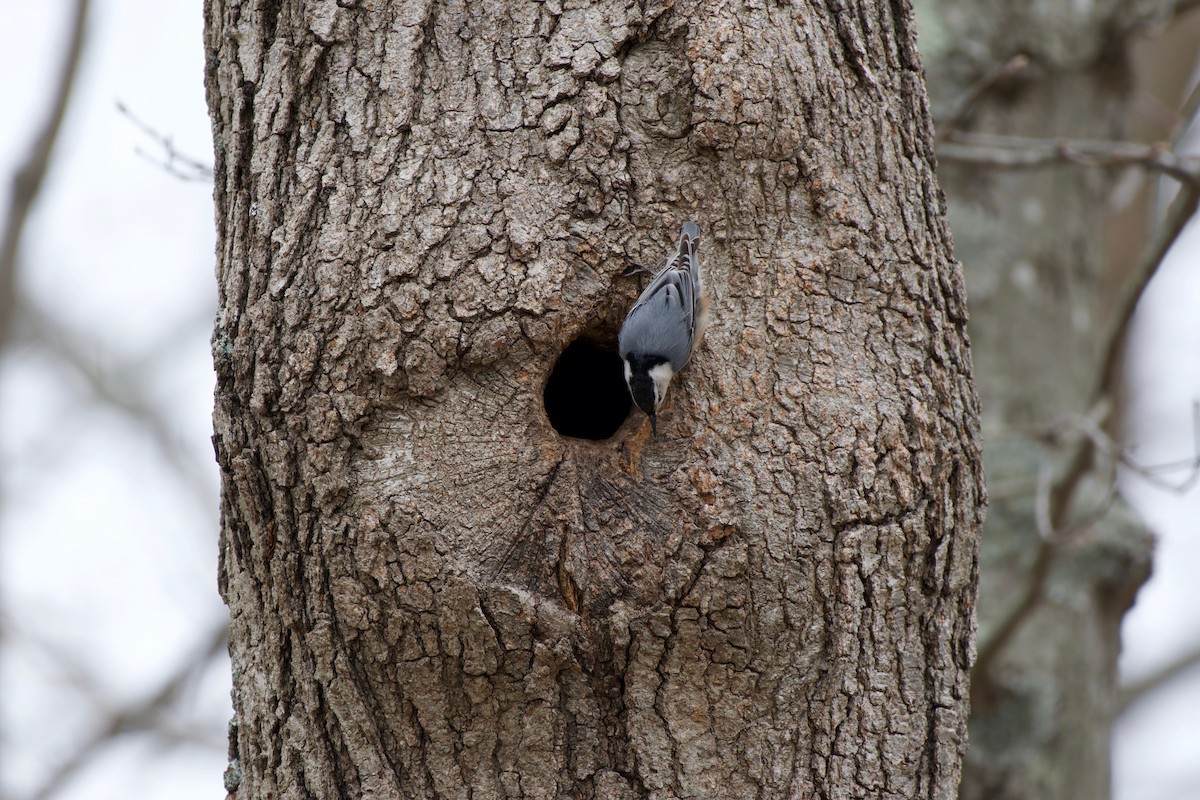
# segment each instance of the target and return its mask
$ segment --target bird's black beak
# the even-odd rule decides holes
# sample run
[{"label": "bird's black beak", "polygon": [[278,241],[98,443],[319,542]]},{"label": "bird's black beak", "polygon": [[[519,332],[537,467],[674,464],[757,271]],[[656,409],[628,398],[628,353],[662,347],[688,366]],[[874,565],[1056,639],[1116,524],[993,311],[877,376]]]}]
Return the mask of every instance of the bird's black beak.
[{"label": "bird's black beak", "polygon": [[648,415],[650,420],[652,430],[652,434],[655,438],[657,436],[656,421],[656,416],[653,412]]}]

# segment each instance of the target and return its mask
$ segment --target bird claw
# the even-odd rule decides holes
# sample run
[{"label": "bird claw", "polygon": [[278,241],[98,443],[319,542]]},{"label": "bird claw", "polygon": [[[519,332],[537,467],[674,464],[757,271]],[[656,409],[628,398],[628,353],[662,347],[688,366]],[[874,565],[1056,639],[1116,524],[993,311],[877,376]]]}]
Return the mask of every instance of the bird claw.
[{"label": "bird claw", "polygon": [[642,273],[649,274],[653,274],[653,270],[637,262],[629,261],[625,270],[621,273],[621,277],[631,277]]}]

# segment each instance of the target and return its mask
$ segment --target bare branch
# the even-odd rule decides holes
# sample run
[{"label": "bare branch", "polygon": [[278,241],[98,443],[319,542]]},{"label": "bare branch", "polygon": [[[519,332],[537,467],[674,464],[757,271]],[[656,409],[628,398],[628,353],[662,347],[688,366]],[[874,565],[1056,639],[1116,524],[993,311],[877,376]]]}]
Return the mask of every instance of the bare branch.
[{"label": "bare branch", "polygon": [[71,778],[92,761],[108,745],[121,735],[155,729],[163,712],[173,704],[190,682],[204,670],[214,658],[227,649],[227,628],[222,624],[205,638],[205,645],[196,655],[186,660],[175,673],[154,692],[142,700],[112,714],[107,724],[93,734],[80,748],[58,767],[45,783],[30,796],[30,800],[45,800],[63,789]]},{"label": "bare branch", "polygon": [[1166,144],[1149,145],[1129,142],[1097,140],[1042,139],[1038,138],[961,132],[949,134],[937,147],[939,160],[987,168],[1006,169],[1029,169],[1060,165],[1076,165],[1090,167],[1109,167],[1136,166],[1166,174],[1186,184],[1200,184],[1200,157],[1179,155],[1170,151]]},{"label": "bare branch", "polygon": [[0,636],[19,646],[24,645],[57,672],[53,679],[61,685],[69,685],[90,703],[91,707],[99,711],[104,710],[103,691],[83,661],[77,654],[46,635],[37,626],[25,627],[17,624],[7,612],[0,610]]},{"label": "bare branch", "polygon": [[972,671],[972,707],[981,707],[991,700],[994,687],[992,671],[999,654],[1041,604],[1059,548],[1096,524],[1107,514],[1115,497],[1115,487],[1110,487],[1105,499],[1068,530],[1059,531],[1046,527],[1045,517],[1038,513],[1039,547],[1028,577],[1028,581],[1020,598],[987,639],[980,642],[976,663]]},{"label": "bare branch", "polygon": [[[1066,525],[1073,503],[1074,494],[1079,485],[1092,469],[1095,452],[1092,442],[1086,437],[1075,439],[1068,465],[1052,490],[1052,523],[1054,528],[1059,529]],[[1106,395],[1102,395],[1087,417],[1094,421],[1096,427],[1103,425],[1108,419],[1113,406]]]},{"label": "bare branch", "polygon": [[[1039,440],[1053,448],[1062,448],[1057,472],[1044,462],[1035,479],[1023,478],[1012,481],[1001,490],[1011,496],[1032,495],[1032,511],[1039,538],[1029,546],[1037,548],[1016,599],[981,639],[972,678],[972,706],[976,709],[998,699],[995,668],[1003,651],[1042,605],[1060,549],[1078,532],[1087,529],[1107,511],[1114,495],[1115,482],[1109,484],[1107,498],[1091,513],[1081,513],[1081,486],[1091,486],[1090,475],[1106,476],[1118,463],[1174,491],[1190,487],[1200,477],[1200,441],[1195,459],[1182,464],[1144,467],[1135,463],[1105,431],[1119,377],[1121,353],[1137,303],[1170,248],[1196,210],[1200,191],[1200,158],[1179,154],[1167,144],[1032,138],[960,132],[984,96],[1000,82],[1020,74],[1029,64],[1018,57],[997,68],[970,88],[947,120],[940,124],[937,151],[940,162],[962,164],[981,169],[1044,169],[1064,166],[1106,169],[1132,167],[1176,179],[1182,187],[1163,224],[1154,230],[1117,296],[1116,313],[1104,339],[1099,340],[1097,383],[1091,395],[1093,409],[1088,416],[1044,434]],[[1114,36],[1124,35],[1139,27],[1176,16],[1200,5],[1200,0],[1134,0],[1126,5],[1112,32]],[[1193,473],[1180,485],[1167,484],[1155,473],[1167,467],[1190,467]],[[1174,141],[1200,106],[1200,88],[1185,105]],[[1200,663],[1200,649],[1184,664],[1174,665],[1177,671]]]},{"label": "bare branch", "polygon": [[[1200,403],[1193,403],[1193,455],[1190,459],[1162,464],[1147,466],[1137,463],[1102,429],[1090,420],[1079,420],[1079,427],[1091,441],[1095,448],[1133,473],[1146,480],[1158,488],[1178,494],[1187,493],[1200,479]],[[1190,474],[1181,482],[1173,483],[1158,476],[1160,472],[1188,469]]]},{"label": "bare branch", "polygon": [[1200,645],[1142,679],[1121,688],[1117,703],[1116,714],[1121,714],[1159,688],[1200,665]]},{"label": "bare branch", "polygon": [[[1193,456],[1159,464],[1141,464],[1103,429],[1112,403],[1102,402],[1088,415],[1075,417],[1051,426],[1006,426],[1006,431],[1050,447],[1059,447],[1073,443],[1076,447],[1069,465],[1058,486],[1073,485],[1084,475],[1091,471],[1093,453],[1098,452],[1135,475],[1145,479],[1157,488],[1177,494],[1187,493],[1200,479],[1200,402],[1193,402]],[[1035,515],[1038,529],[1043,538],[1054,534],[1053,510],[1057,509],[1062,525],[1065,507],[1053,497],[1054,486],[1048,483],[1049,469],[1044,465],[1036,478],[1015,478],[989,488],[989,497],[995,501],[1030,495],[1035,495]],[[1188,469],[1188,475],[1181,481],[1168,481],[1161,474]],[[1082,433],[1086,442],[1072,435]]]},{"label": "bare branch", "polygon": [[[1200,81],[1197,81],[1175,117],[1169,136],[1172,152],[1180,149],[1193,121],[1200,110]],[[1161,173],[1155,183],[1155,189],[1150,193],[1148,207],[1148,217],[1151,226],[1158,223],[1160,219],[1160,197],[1164,194]]]},{"label": "bare branch", "polygon": [[1102,370],[1093,395],[1097,397],[1115,394],[1121,361],[1121,354],[1138,302],[1169,251],[1195,213],[1200,202],[1200,180],[1182,181],[1179,194],[1168,211],[1166,219],[1147,245],[1117,306],[1117,322],[1110,330],[1103,349]]},{"label": "bare branch", "polygon": [[[1078,438],[1078,431],[1099,431],[1111,408],[1111,404],[1101,401],[1078,425],[1072,454],[1063,478],[1053,481],[1053,470],[1048,461],[1044,462],[1035,485],[1034,514],[1040,541],[1024,590],[1019,599],[987,639],[981,641],[972,675],[972,703],[987,704],[994,688],[992,671],[999,654],[1041,604],[1058,549],[1100,521],[1108,511],[1115,496],[1115,480],[1110,482],[1106,496],[1095,508],[1066,527],[1072,509],[1074,492],[1083,476],[1091,471],[1095,446],[1087,435]],[[1052,434],[1044,431],[1035,433],[1038,439],[1062,441],[1067,431],[1059,430]]]},{"label": "bare branch", "polygon": [[25,160],[18,169],[11,184],[9,209],[0,244],[0,346],[11,330],[16,307],[16,263],[25,226],[32,207],[38,196],[50,164],[51,155],[65,116],[83,51],[90,0],[76,0],[69,42],[64,57],[50,110],[39,131]]},{"label": "bare branch", "polygon": [[[1072,500],[1079,484],[1091,469],[1097,441],[1089,432],[1100,430],[1116,390],[1122,351],[1139,300],[1168,252],[1196,211],[1200,200],[1200,180],[1181,181],[1180,192],[1168,214],[1168,218],[1146,247],[1118,304],[1117,321],[1109,331],[1102,350],[1101,373],[1093,392],[1097,404],[1090,417],[1096,417],[1097,410],[1103,410],[1103,416],[1092,420],[1093,424],[1083,429],[1086,434],[1076,446],[1068,468],[1053,490],[1051,519],[1054,530],[1064,526],[1072,505]],[[1119,453],[1121,449],[1114,446],[1111,452]]]},{"label": "bare branch", "polygon": [[117,110],[131,122],[163,151],[164,157],[159,159],[139,149],[136,153],[180,180],[192,182],[203,181],[210,182],[213,177],[213,169],[211,165],[184,154],[176,148],[170,136],[163,134],[141,119],[122,103],[118,101]]},{"label": "bare branch", "polygon": [[[1034,168],[1057,164],[1075,164],[1092,167],[1135,166],[1155,170],[1180,180],[1180,191],[1164,222],[1147,245],[1117,303],[1116,323],[1110,328],[1101,349],[1100,376],[1093,391],[1097,408],[1110,406],[1119,375],[1122,351],[1139,300],[1167,254],[1200,205],[1200,158],[1175,155],[1163,147],[1120,142],[1049,140],[979,134],[954,134],[951,139],[939,145],[939,156],[952,161],[996,168]],[[1064,526],[1078,485],[1091,469],[1095,446],[1094,439],[1085,436],[1077,445],[1066,470],[1051,492],[1049,529],[1058,530]]]}]

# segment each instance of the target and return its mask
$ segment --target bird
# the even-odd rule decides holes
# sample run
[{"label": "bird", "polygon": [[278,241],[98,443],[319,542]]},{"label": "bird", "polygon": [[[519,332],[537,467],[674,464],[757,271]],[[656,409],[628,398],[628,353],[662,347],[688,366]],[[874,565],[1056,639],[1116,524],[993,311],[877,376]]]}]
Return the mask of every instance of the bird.
[{"label": "bird", "polygon": [[699,345],[708,323],[708,308],[698,255],[700,228],[690,220],[682,225],[677,249],[630,308],[618,335],[618,350],[624,366],[624,376],[634,403],[649,416],[653,435],[657,435],[656,416],[665,398],[672,377],[683,368]]}]

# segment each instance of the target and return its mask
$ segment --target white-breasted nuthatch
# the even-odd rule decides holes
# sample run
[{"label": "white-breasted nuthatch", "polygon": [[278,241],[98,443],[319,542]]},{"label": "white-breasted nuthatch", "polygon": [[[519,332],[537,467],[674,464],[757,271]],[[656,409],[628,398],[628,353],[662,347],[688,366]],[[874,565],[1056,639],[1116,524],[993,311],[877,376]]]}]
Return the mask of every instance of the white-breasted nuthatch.
[{"label": "white-breasted nuthatch", "polygon": [[629,311],[619,334],[619,353],[624,363],[625,378],[634,402],[649,416],[653,432],[656,436],[656,414],[665,398],[672,376],[684,366],[699,345],[707,324],[707,301],[703,287],[698,254],[700,231],[695,223],[686,221],[683,225],[676,252],[656,275]]}]

